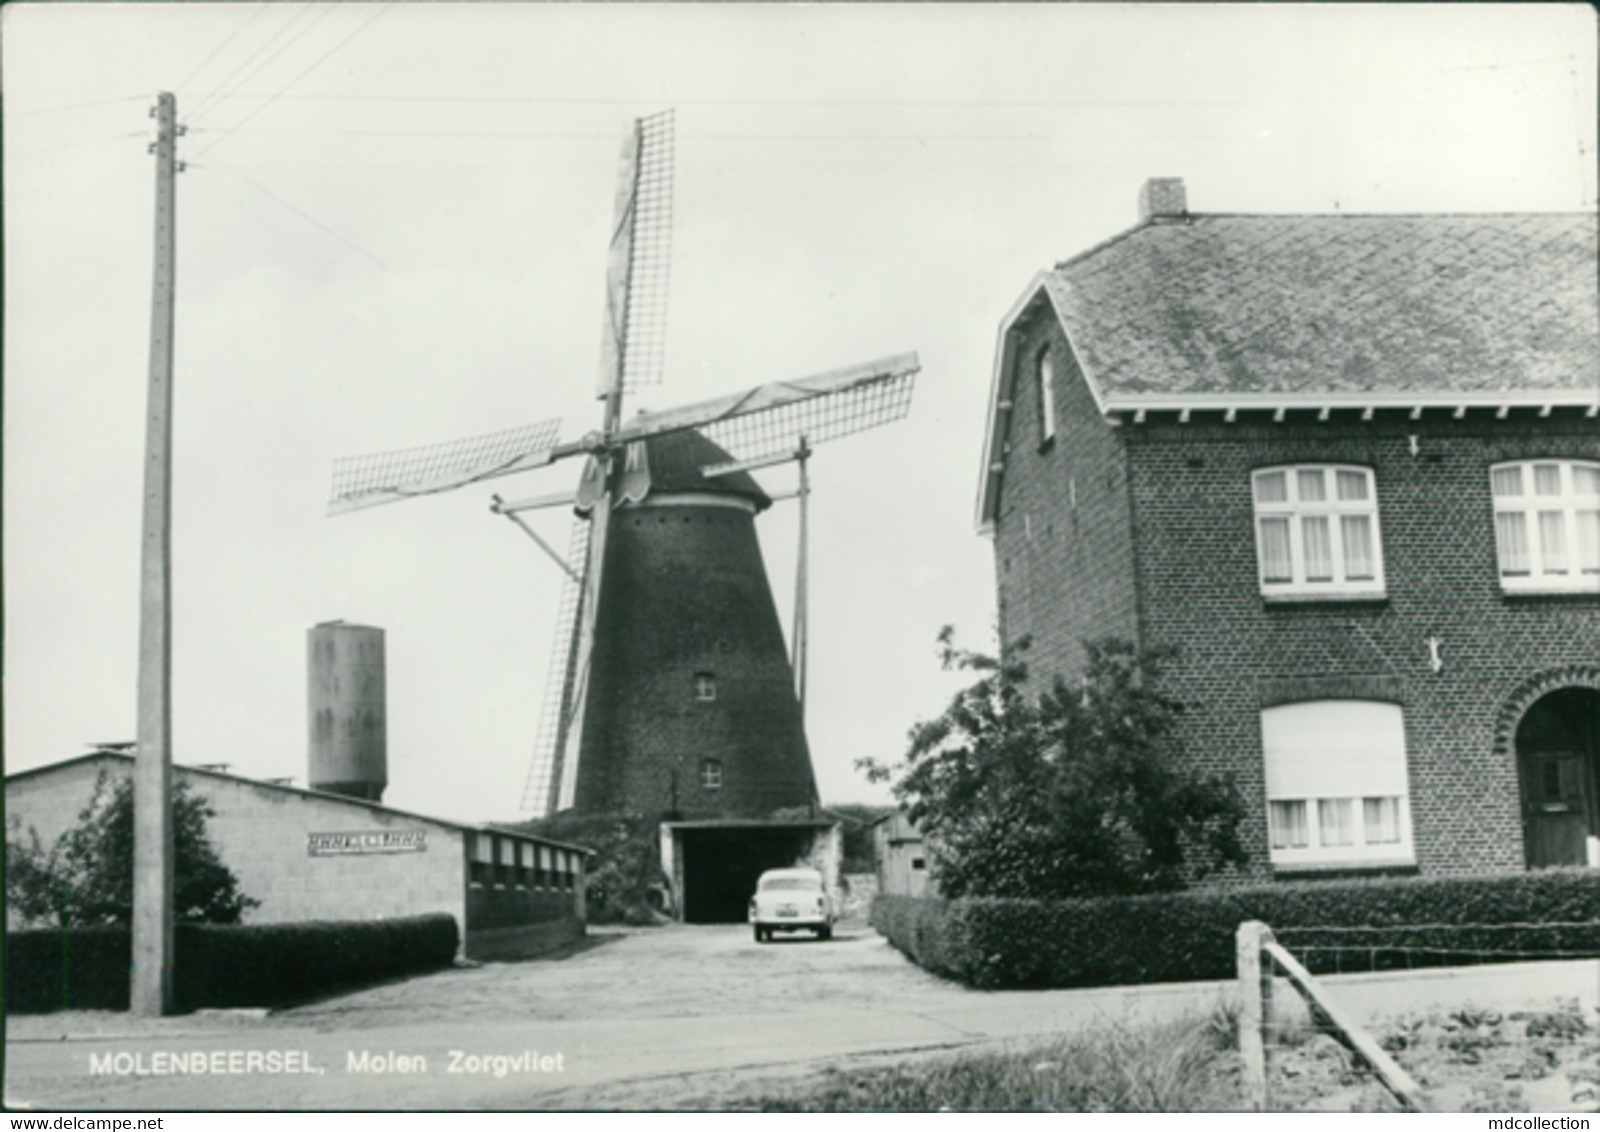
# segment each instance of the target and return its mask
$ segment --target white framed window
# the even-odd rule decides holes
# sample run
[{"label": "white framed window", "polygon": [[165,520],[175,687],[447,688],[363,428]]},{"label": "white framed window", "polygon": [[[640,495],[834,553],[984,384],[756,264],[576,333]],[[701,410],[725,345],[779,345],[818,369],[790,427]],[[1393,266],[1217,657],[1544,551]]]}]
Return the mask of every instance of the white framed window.
[{"label": "white framed window", "polygon": [[693,688],[694,698],[699,701],[709,702],[717,699],[717,681],[714,674],[707,672],[695,673],[693,680]]},{"label": "white framed window", "polygon": [[1370,468],[1340,465],[1296,465],[1259,469],[1252,476],[1260,587],[1264,596],[1306,597],[1310,596],[1359,597],[1382,596],[1385,587],[1374,477]]},{"label": "white framed window", "polygon": [[1039,416],[1039,442],[1041,446],[1052,441],[1056,430],[1056,416],[1054,394],[1054,366],[1050,351],[1047,346],[1039,352],[1035,369],[1038,389],[1037,405]]},{"label": "white framed window", "polygon": [[1600,592],[1600,462],[1544,459],[1498,464],[1490,469],[1500,580],[1506,592]]},{"label": "white framed window", "polygon": [[714,759],[704,759],[700,767],[700,781],[703,789],[714,790],[719,789],[722,785],[722,764],[720,760]]},{"label": "white framed window", "polygon": [[1272,707],[1261,712],[1271,861],[1277,866],[1376,866],[1413,863],[1403,712],[1397,704],[1356,700],[1320,700]]}]

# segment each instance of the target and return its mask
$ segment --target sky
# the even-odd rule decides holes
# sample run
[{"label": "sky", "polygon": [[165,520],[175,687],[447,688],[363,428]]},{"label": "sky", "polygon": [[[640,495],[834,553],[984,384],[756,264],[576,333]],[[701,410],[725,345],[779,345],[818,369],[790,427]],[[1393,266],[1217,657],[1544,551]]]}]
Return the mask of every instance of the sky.
[{"label": "sky", "polygon": [[[1576,211],[1595,208],[1596,27],[1588,5],[751,5],[22,3],[3,7],[5,295],[4,380],[5,766],[12,773],[135,736],[143,423],[150,340],[155,94],[176,93],[186,170],[178,179],[173,556],[174,760],[306,781],[308,628],[332,618],[383,627],[387,646],[390,805],[463,820],[516,819],[536,733],[562,575],[523,532],[488,510],[490,494],[537,495],[574,486],[578,463],[330,519],[324,512],[335,457],[466,437],[560,416],[565,439],[594,429],[605,264],[618,151],[632,119],[676,110],[676,202],[665,380],[628,407],[657,409],[913,350],[923,364],[910,414],[895,425],[820,446],[811,462],[809,740],[824,803],[889,801],[852,763],[899,758],[910,726],[939,712],[960,681],[938,667],[936,635],[948,623],[969,648],[993,644],[993,552],[972,521],[998,322],[1036,273],[1135,224],[1138,189],[1149,176],[1183,177],[1192,212]],[[780,502],[757,523],[785,630],[793,602],[796,505]],[[565,546],[569,517],[557,510],[531,516],[542,535]],[[770,492],[793,488],[792,469],[760,473]]]}]

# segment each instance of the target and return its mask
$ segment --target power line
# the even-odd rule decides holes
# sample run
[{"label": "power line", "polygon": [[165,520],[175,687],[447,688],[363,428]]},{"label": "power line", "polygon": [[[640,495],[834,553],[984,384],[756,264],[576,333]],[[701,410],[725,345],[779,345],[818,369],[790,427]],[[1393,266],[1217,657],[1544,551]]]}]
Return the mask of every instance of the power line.
[{"label": "power line", "polygon": [[[1035,142],[1049,140],[1051,135],[1040,133],[973,133],[953,134],[916,130],[903,132],[866,134],[805,133],[696,133],[684,136],[686,141],[772,141],[960,141]],[[439,130],[321,129],[306,129],[291,127],[241,130],[236,127],[226,132],[250,135],[355,136],[404,138],[435,138],[488,139],[505,138],[584,141],[613,139],[616,132],[486,131]],[[193,133],[208,133],[204,128],[189,131]]]},{"label": "power line", "polygon": [[[1116,99],[1107,97],[1010,99],[928,98],[704,98],[647,96],[639,97],[615,97],[370,94],[322,94],[290,95],[289,99],[309,101],[506,104],[546,106],[612,106],[639,107],[669,102],[674,106],[743,106],[943,108],[989,109],[1044,108],[1112,108],[1135,107],[1153,108],[1299,106],[1304,99],[1220,98],[1185,97]],[[1390,105],[1393,100],[1352,97],[1341,100],[1350,105]],[[277,97],[223,92],[226,97],[241,99]]]},{"label": "power line", "polygon": [[[382,270],[394,274],[397,269],[336,229],[238,169],[227,164],[212,162],[202,166],[192,165],[189,168],[220,169],[242,180],[287,210],[355,252]],[[525,345],[507,335],[498,327],[462,309],[447,304],[441,308],[482,333],[487,333],[517,350],[525,350]]]},{"label": "power line", "polygon": [[277,92],[195,156],[202,156],[217,146],[241,126],[268,108],[288,90],[303,79],[393,7],[392,3],[385,5],[341,39],[295,76]]},{"label": "power line", "polygon": [[173,88],[180,92],[223,51],[246,29],[268,10],[267,4],[258,4],[248,19],[241,24],[202,60],[203,61]]},{"label": "power line", "polygon": [[124,141],[130,138],[148,138],[148,131],[139,130],[82,141],[32,149],[7,149],[6,157],[29,157],[42,154],[106,144],[115,141]]},{"label": "power line", "polygon": [[209,113],[226,97],[238,97],[237,88],[270,62],[334,10],[330,5],[313,22],[294,36],[281,48],[241,77],[240,73],[255,63],[256,59],[292,27],[311,11],[310,7],[300,9],[233,69],[221,82],[216,91],[200,96],[200,103],[187,116],[189,124],[193,125],[201,117]]},{"label": "power line", "polygon": [[392,270],[387,263],[325,223],[285,199],[253,178],[228,165],[214,163],[200,168],[216,168],[233,175],[283,207],[344,245],[385,271]]},{"label": "power line", "polygon": [[110,105],[118,105],[130,102],[146,102],[149,96],[144,94],[138,94],[106,98],[76,103],[17,110],[7,107],[10,116],[24,116],[99,107]]}]

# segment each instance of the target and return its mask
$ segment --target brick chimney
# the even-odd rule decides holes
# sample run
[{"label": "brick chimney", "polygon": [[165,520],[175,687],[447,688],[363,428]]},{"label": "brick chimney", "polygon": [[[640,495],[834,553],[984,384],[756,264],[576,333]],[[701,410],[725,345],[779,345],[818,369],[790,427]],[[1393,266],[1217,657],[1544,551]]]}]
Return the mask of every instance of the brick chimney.
[{"label": "brick chimney", "polygon": [[1187,214],[1185,185],[1181,178],[1149,178],[1142,187],[1139,196],[1139,218],[1141,222],[1161,218],[1181,218]]}]

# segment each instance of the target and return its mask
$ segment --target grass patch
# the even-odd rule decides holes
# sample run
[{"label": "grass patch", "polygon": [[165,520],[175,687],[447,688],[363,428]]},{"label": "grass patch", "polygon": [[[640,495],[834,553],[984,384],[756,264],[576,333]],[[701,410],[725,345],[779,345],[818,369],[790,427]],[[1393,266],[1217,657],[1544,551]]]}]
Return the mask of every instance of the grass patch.
[{"label": "grass patch", "polygon": [[1010,1112],[1188,1112],[1238,1109],[1239,1103],[1236,1027],[1232,1014],[1219,1008],[1213,1015],[1145,1027],[1110,1023],[1028,1048],[945,1056],[874,1069],[830,1070],[790,1089],[765,1091],[735,1099],[725,1107],[740,1111],[785,1112],[922,1112],[955,1111]]}]

